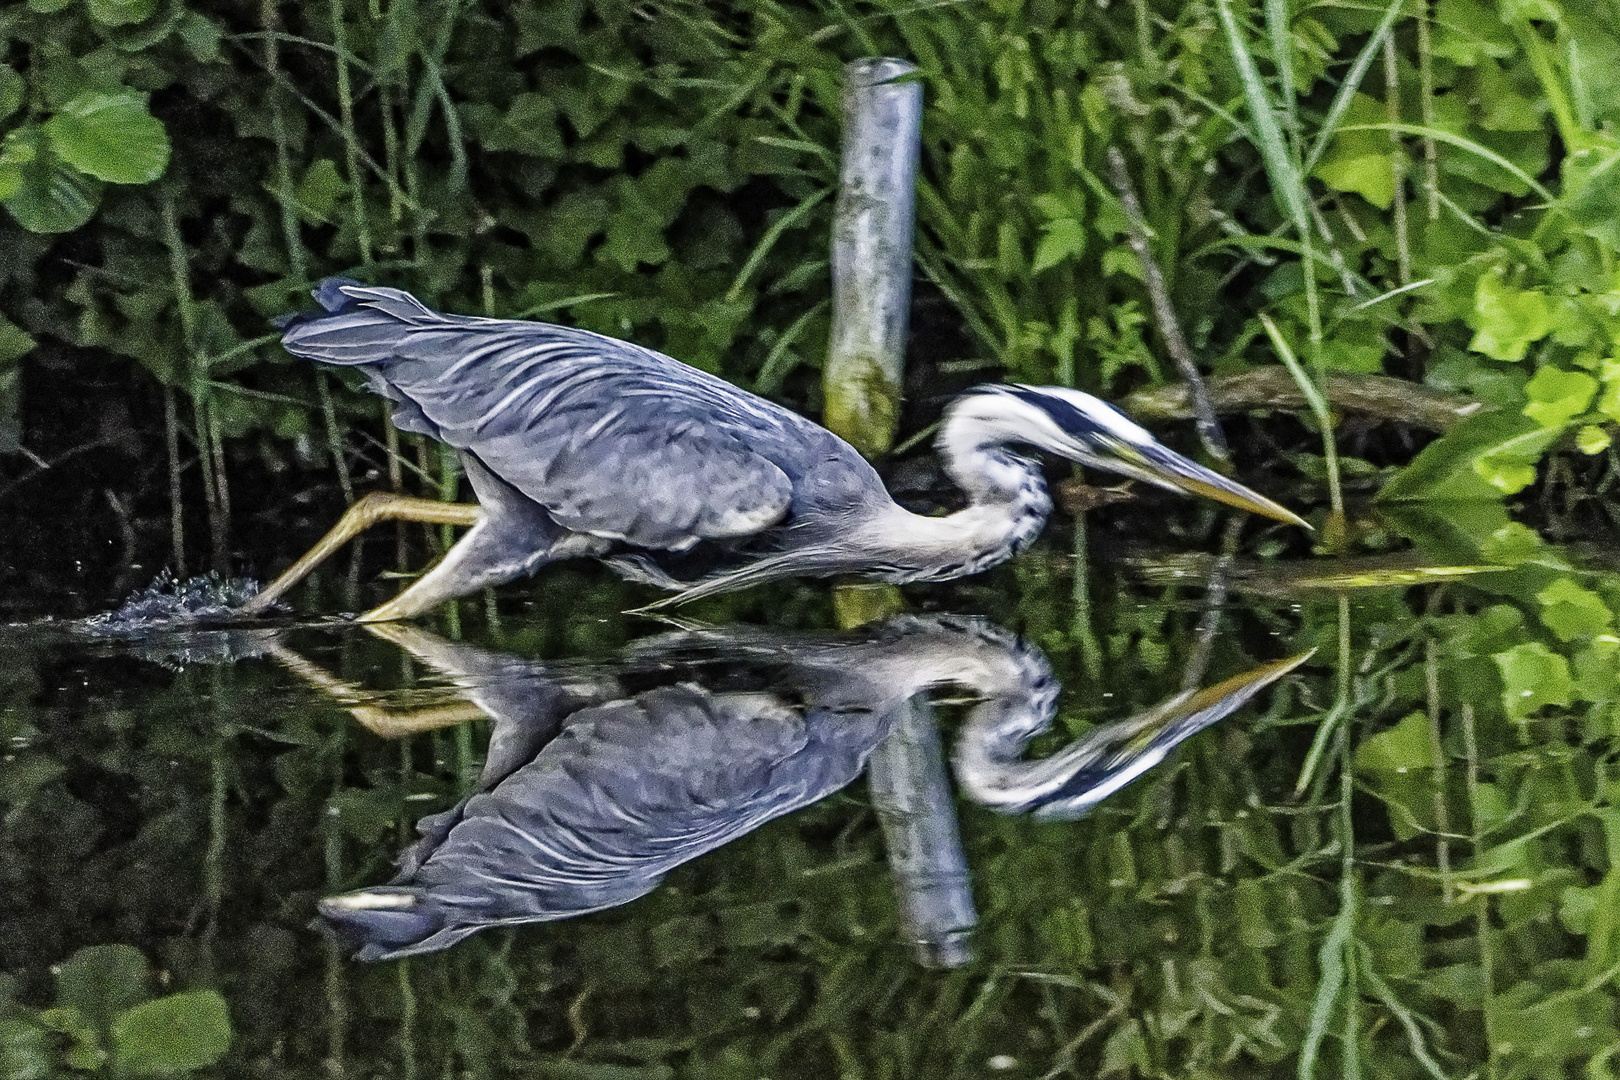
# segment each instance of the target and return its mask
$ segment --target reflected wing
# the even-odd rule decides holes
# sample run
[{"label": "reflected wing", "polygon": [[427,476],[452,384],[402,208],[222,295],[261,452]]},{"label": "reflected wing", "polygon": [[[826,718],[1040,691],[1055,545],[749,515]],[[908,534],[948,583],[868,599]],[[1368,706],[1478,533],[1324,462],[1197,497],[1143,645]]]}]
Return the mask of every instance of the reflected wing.
[{"label": "reflected wing", "polygon": [[720,380],[653,351],[585,331],[532,322],[472,318],[435,313],[402,291],[330,281],[315,291],[326,312],[295,320],[286,327],[283,343],[295,355],[366,370],[373,389],[396,402],[395,422],[402,430],[423,433],[477,456],[492,472],[549,510],[560,523],[573,530],[661,549],[681,550],[701,540],[749,535],[782,519],[792,496],[792,483],[781,467],[755,450],[759,434],[779,435],[799,419]]},{"label": "reflected wing", "polygon": [[712,692],[683,683],[580,711],[540,755],[491,790],[468,798],[456,811],[424,821],[424,838],[393,884],[328,897],[319,906],[328,923],[366,960],[389,959],[441,949],[485,926],[551,921],[620,905],[650,892],[670,870],[855,780],[883,733],[887,715],[846,711],[830,718],[786,705],[774,694]]}]

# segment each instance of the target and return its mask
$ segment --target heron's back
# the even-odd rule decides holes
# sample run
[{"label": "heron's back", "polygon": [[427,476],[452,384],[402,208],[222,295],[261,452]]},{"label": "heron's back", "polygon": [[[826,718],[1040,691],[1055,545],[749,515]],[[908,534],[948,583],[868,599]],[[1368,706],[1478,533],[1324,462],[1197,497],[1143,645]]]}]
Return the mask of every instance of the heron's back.
[{"label": "heron's back", "polygon": [[[458,316],[434,312],[400,290],[360,286],[332,278],[315,291],[325,311],[294,319],[285,328],[283,343],[293,355],[365,370],[373,390],[395,402],[394,423],[403,430],[427,435],[477,457],[501,478],[548,507],[570,502],[585,477],[619,495],[610,478],[632,471],[660,470],[656,489],[639,493],[643,503],[662,494],[672,505],[663,517],[680,518],[676,506],[721,501],[730,514],[690,524],[692,538],[747,534],[783,515],[838,512],[884,494],[875,472],[849,445],[803,417],[653,350],[590,332],[543,323]],[[627,538],[650,546],[681,548],[683,536],[663,536],[682,523]]]}]

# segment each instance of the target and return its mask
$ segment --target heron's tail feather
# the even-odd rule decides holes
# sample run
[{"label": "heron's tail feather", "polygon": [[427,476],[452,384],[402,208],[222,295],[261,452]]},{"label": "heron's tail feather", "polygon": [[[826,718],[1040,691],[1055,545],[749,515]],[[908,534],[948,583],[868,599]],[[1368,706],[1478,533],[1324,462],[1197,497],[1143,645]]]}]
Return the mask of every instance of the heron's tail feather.
[{"label": "heron's tail feather", "polygon": [[366,286],[345,278],[327,278],[311,292],[323,310],[290,316],[277,323],[283,332],[283,345],[294,355],[338,365],[363,365],[393,359],[404,336],[414,329],[447,322],[446,317],[433,312],[409,294],[397,289]]}]

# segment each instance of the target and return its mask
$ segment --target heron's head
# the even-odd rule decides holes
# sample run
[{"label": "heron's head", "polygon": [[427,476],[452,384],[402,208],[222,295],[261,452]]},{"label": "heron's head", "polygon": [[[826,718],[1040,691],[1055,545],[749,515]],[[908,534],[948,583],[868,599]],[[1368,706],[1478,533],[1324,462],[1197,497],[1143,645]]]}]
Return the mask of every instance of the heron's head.
[{"label": "heron's head", "polygon": [[1146,430],[1109,403],[1074,389],[1014,384],[986,384],[954,402],[940,441],[984,446],[995,443],[1028,445],[1090,466],[1169,489],[1206,498],[1288,523],[1310,527],[1302,518],[1273,501],[1165,447]]}]

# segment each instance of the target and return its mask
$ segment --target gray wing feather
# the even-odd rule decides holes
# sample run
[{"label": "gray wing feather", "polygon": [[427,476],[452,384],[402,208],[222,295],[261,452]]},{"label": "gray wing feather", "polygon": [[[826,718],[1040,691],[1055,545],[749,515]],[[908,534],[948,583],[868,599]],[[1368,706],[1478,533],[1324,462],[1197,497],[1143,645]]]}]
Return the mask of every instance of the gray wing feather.
[{"label": "gray wing feather", "polygon": [[792,445],[782,430],[805,422],[704,373],[647,349],[590,332],[545,324],[444,315],[426,308],[405,292],[346,284],[335,286],[345,307],[288,326],[282,342],[296,356],[365,369],[373,390],[396,402],[395,423],[403,430],[426,434],[477,456],[492,472],[549,510],[559,523],[572,530],[658,549],[681,550],[700,540],[750,535],[782,519],[793,497],[793,484],[782,467],[755,448],[762,435],[780,450]]}]

